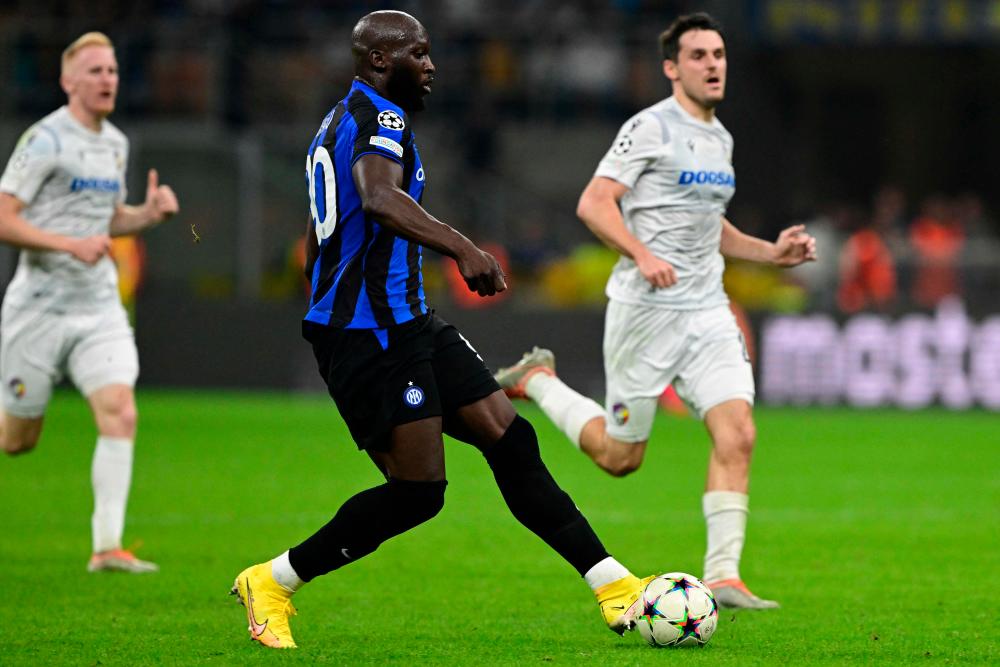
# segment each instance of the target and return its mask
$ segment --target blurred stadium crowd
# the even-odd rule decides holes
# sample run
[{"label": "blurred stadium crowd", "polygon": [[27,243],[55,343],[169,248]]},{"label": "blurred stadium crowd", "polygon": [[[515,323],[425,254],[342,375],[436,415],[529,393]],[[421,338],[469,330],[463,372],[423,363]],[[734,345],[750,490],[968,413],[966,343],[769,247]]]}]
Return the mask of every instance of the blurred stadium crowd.
[{"label": "blurred stadium crowd", "polygon": [[[727,289],[750,311],[900,312],[933,308],[946,295],[960,295],[972,313],[991,313],[1000,284],[997,202],[987,175],[1000,139],[993,123],[999,96],[958,75],[949,77],[936,98],[917,89],[940,73],[962,71],[981,82],[1000,71],[995,45],[1000,39],[1000,2],[851,2],[586,0],[581,2],[456,0],[421,1],[163,0],[73,2],[0,2],[0,144],[9,150],[24,127],[65,101],[57,83],[60,51],[76,36],[89,29],[105,30],[115,41],[122,74],[118,110],[112,120],[133,139],[132,178],[154,162],[182,196],[183,223],[147,237],[144,288],[219,299],[302,301],[298,265],[306,210],[302,171],[305,146],[325,112],[343,94],[353,72],[347,40],[354,21],[368,11],[389,7],[415,13],[430,29],[439,83],[416,130],[429,170],[428,209],[474,237],[503,248],[523,306],[588,306],[603,303],[603,283],[615,255],[596,245],[573,214],[576,198],[622,122],[669,91],[659,67],[656,36],[676,13],[706,8],[726,24],[730,64],[729,94],[718,115],[736,137],[737,192],[730,218],[745,231],[770,238],[790,222],[806,222],[819,241],[821,262],[786,273],[735,264],[727,269]],[[449,271],[428,261],[429,289],[448,299]],[[873,62],[892,74],[892,81],[879,81]],[[450,294],[461,305],[476,305],[455,288]],[[193,248],[187,227],[204,241]]]}]

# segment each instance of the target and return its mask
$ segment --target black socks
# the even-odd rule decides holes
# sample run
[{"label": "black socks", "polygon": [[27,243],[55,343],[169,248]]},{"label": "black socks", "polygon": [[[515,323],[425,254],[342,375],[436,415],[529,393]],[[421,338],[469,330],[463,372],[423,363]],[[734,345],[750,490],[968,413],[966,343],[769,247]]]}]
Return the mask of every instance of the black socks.
[{"label": "black socks", "polygon": [[568,495],[557,485],[540,457],[536,433],[530,423],[518,415],[498,442],[485,451],[484,455],[492,470],[498,486],[513,515],[526,527],[540,537],[583,575],[594,565],[609,555],[589,524]]},{"label": "black socks", "polygon": [[360,492],[345,502],[334,517],[322,528],[299,545],[289,550],[289,562],[300,578],[307,582],[317,576],[327,573],[375,551],[380,544],[434,517],[443,507],[447,481],[422,482],[391,479],[385,484]]}]

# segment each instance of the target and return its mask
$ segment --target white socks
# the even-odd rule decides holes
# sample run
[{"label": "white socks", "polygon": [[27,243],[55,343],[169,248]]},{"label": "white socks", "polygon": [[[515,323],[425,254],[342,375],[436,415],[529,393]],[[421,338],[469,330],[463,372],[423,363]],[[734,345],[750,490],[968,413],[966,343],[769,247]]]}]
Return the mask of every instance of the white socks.
[{"label": "white socks", "polygon": [[630,571],[612,557],[609,556],[596,564],[584,574],[584,579],[594,592],[600,587],[618,580],[630,575]]},{"label": "white socks", "polygon": [[291,565],[289,559],[289,552],[286,551],[272,560],[271,565],[272,576],[277,583],[287,590],[293,593],[303,586],[305,582],[301,580]]},{"label": "white socks", "polygon": [[708,491],[703,496],[703,510],[707,527],[707,545],[705,559],[703,580],[707,583],[726,579],[739,578],[739,563],[745,538],[748,509],[748,495],[730,491]]},{"label": "white socks", "polygon": [[131,481],[133,458],[133,443],[132,439],[99,436],[92,461],[92,484],[94,496],[94,511],[92,518],[93,549],[94,553],[121,548],[127,502]]},{"label": "white socks", "polygon": [[576,447],[580,448],[580,437],[584,426],[593,419],[604,416],[604,409],[597,403],[570,388],[557,377],[543,373],[537,373],[530,377],[525,387],[525,392],[545,413],[554,424],[564,433]]}]

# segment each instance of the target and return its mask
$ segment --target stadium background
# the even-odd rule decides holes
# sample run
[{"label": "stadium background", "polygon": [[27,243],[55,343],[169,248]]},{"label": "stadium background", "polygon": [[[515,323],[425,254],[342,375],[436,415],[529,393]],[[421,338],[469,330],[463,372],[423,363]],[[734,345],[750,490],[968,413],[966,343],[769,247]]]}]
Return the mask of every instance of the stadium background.
[{"label": "stadium background", "polygon": [[[59,53],[79,33],[100,28],[115,40],[123,73],[115,122],[132,138],[131,200],[142,197],[145,170],[154,165],[181,196],[182,215],[143,236],[144,272],[133,302],[142,367],[138,400],[141,418],[125,542],[163,567],[152,577],[95,577],[83,569],[89,552],[93,423],[85,402],[69,389],[54,396],[37,451],[0,461],[0,619],[0,663],[6,665],[320,664],[659,665],[679,659],[690,665],[1000,664],[996,608],[1000,492],[996,409],[1000,404],[1000,282],[997,211],[1000,0],[604,2],[313,2],[0,0],[0,151],[5,157],[24,128],[65,101],[57,84]],[[782,601],[780,613],[725,614],[708,649],[664,656],[633,636],[617,641],[603,627],[590,595],[560,560],[512,519],[476,451],[448,443],[448,501],[440,517],[303,591],[293,623],[298,652],[266,653],[246,640],[245,614],[225,594],[236,571],[310,535],[350,496],[382,479],[357,451],[318,382],[308,348],[297,333],[306,300],[296,249],[305,225],[304,151],[324,113],[345,91],[352,71],[345,40],[359,15],[386,6],[412,11],[430,29],[439,77],[415,130],[428,170],[427,207],[477,240],[503,249],[515,281],[503,299],[471,300],[451,289],[444,263],[427,256],[430,302],[463,329],[492,365],[507,364],[533,343],[554,347],[564,379],[598,398],[604,390],[600,355],[604,281],[614,256],[596,245],[573,214],[577,197],[624,119],[668,93],[658,65],[656,36],[676,13],[705,8],[725,22],[730,56],[729,90],[719,115],[735,136],[738,188],[730,213],[737,226],[771,239],[786,225],[805,220],[820,242],[821,262],[789,273],[733,264],[727,284],[757,334],[759,395],[751,522],[741,573],[758,593]],[[700,571],[705,536],[700,504],[707,438],[696,419],[659,416],[641,472],[615,480],[592,467],[534,405],[517,407],[536,427],[546,463],[616,556],[637,572]],[[11,274],[17,254],[0,245],[0,283]],[[118,254],[134,283],[137,256]]]},{"label": "stadium background", "polygon": [[[59,53],[85,30],[105,30],[115,42],[122,72],[118,108],[112,120],[131,137],[130,199],[142,197],[145,169],[154,165],[180,195],[182,215],[142,237],[142,277],[133,300],[144,386],[237,387],[322,390],[297,327],[307,298],[299,267],[305,216],[304,151],[320,119],[350,85],[351,65],[347,44],[350,27],[365,12],[388,7],[412,11],[430,30],[438,83],[415,128],[428,168],[427,209],[478,241],[500,248],[513,276],[512,291],[490,302],[467,298],[446,263],[431,254],[426,261],[429,302],[464,330],[493,366],[511,361],[533,343],[554,348],[565,380],[598,397],[604,391],[600,355],[604,279],[615,256],[598,246],[574,216],[575,200],[624,119],[669,93],[659,67],[656,38],[672,16],[704,8],[726,25],[730,64],[727,97],[718,114],[735,137],[738,188],[729,216],[743,230],[771,239],[786,225],[805,221],[819,241],[820,263],[788,272],[731,263],[726,285],[756,331],[760,396],[763,402],[1000,408],[1000,248],[996,188],[1000,91],[992,84],[1000,73],[1000,0],[650,2],[641,0],[495,3],[479,0],[368,2],[177,0],[78,3],[45,1],[0,3],[0,146],[6,156],[25,127],[65,101],[57,83]],[[0,277],[10,277],[17,253],[0,252]]]}]

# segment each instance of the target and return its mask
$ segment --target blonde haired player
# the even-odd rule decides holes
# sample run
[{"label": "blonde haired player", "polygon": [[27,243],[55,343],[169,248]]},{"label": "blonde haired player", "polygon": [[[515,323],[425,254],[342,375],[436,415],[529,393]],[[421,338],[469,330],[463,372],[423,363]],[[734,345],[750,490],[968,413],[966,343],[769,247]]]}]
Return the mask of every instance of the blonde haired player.
[{"label": "blonde haired player", "polygon": [[627,120],[581,196],[577,212],[590,231],[622,255],[609,280],[604,349],[607,394],[604,408],[565,385],[554,374],[554,354],[538,347],[495,377],[510,396],[531,398],[578,447],[611,475],[621,476],[637,470],[643,459],[659,397],[670,383],[705,423],[713,444],[702,503],[708,535],[703,578],[723,607],[764,609],[779,606],[750,592],[738,572],[746,528],[750,461],[756,436],[751,411],[755,389],[749,358],[722,285],[723,256],[790,267],[815,258],[815,242],[800,225],[784,230],[774,244],[741,233],[723,216],[736,184],[732,164],[732,138],[715,116],[715,106],[723,100],[727,66],[725,46],[720,26],[705,13],[681,16],[660,36],[664,73],[671,83],[673,95]]},{"label": "blonde haired player", "polygon": [[69,102],[30,127],[20,139],[0,180],[0,240],[21,249],[18,266],[4,296],[0,326],[0,367],[3,410],[0,445],[10,456],[30,451],[37,443],[53,387],[67,375],[87,399],[99,432],[92,464],[92,482],[95,502],[92,519],[93,553],[88,564],[88,571],[117,570],[140,573],[159,569],[122,548],[125,512],[130,485],[137,416],[133,387],[138,374],[138,358],[132,330],[120,300],[114,264],[108,254],[111,236],[137,233],[167,219],[178,211],[177,197],[168,186],[159,185],[156,170],[149,170],[145,203],[140,206],[126,206],[125,170],[129,147],[127,138],[105,118],[114,110],[119,81],[118,68],[112,43],[103,33],[90,32],[77,39],[63,52],[60,82]]}]

